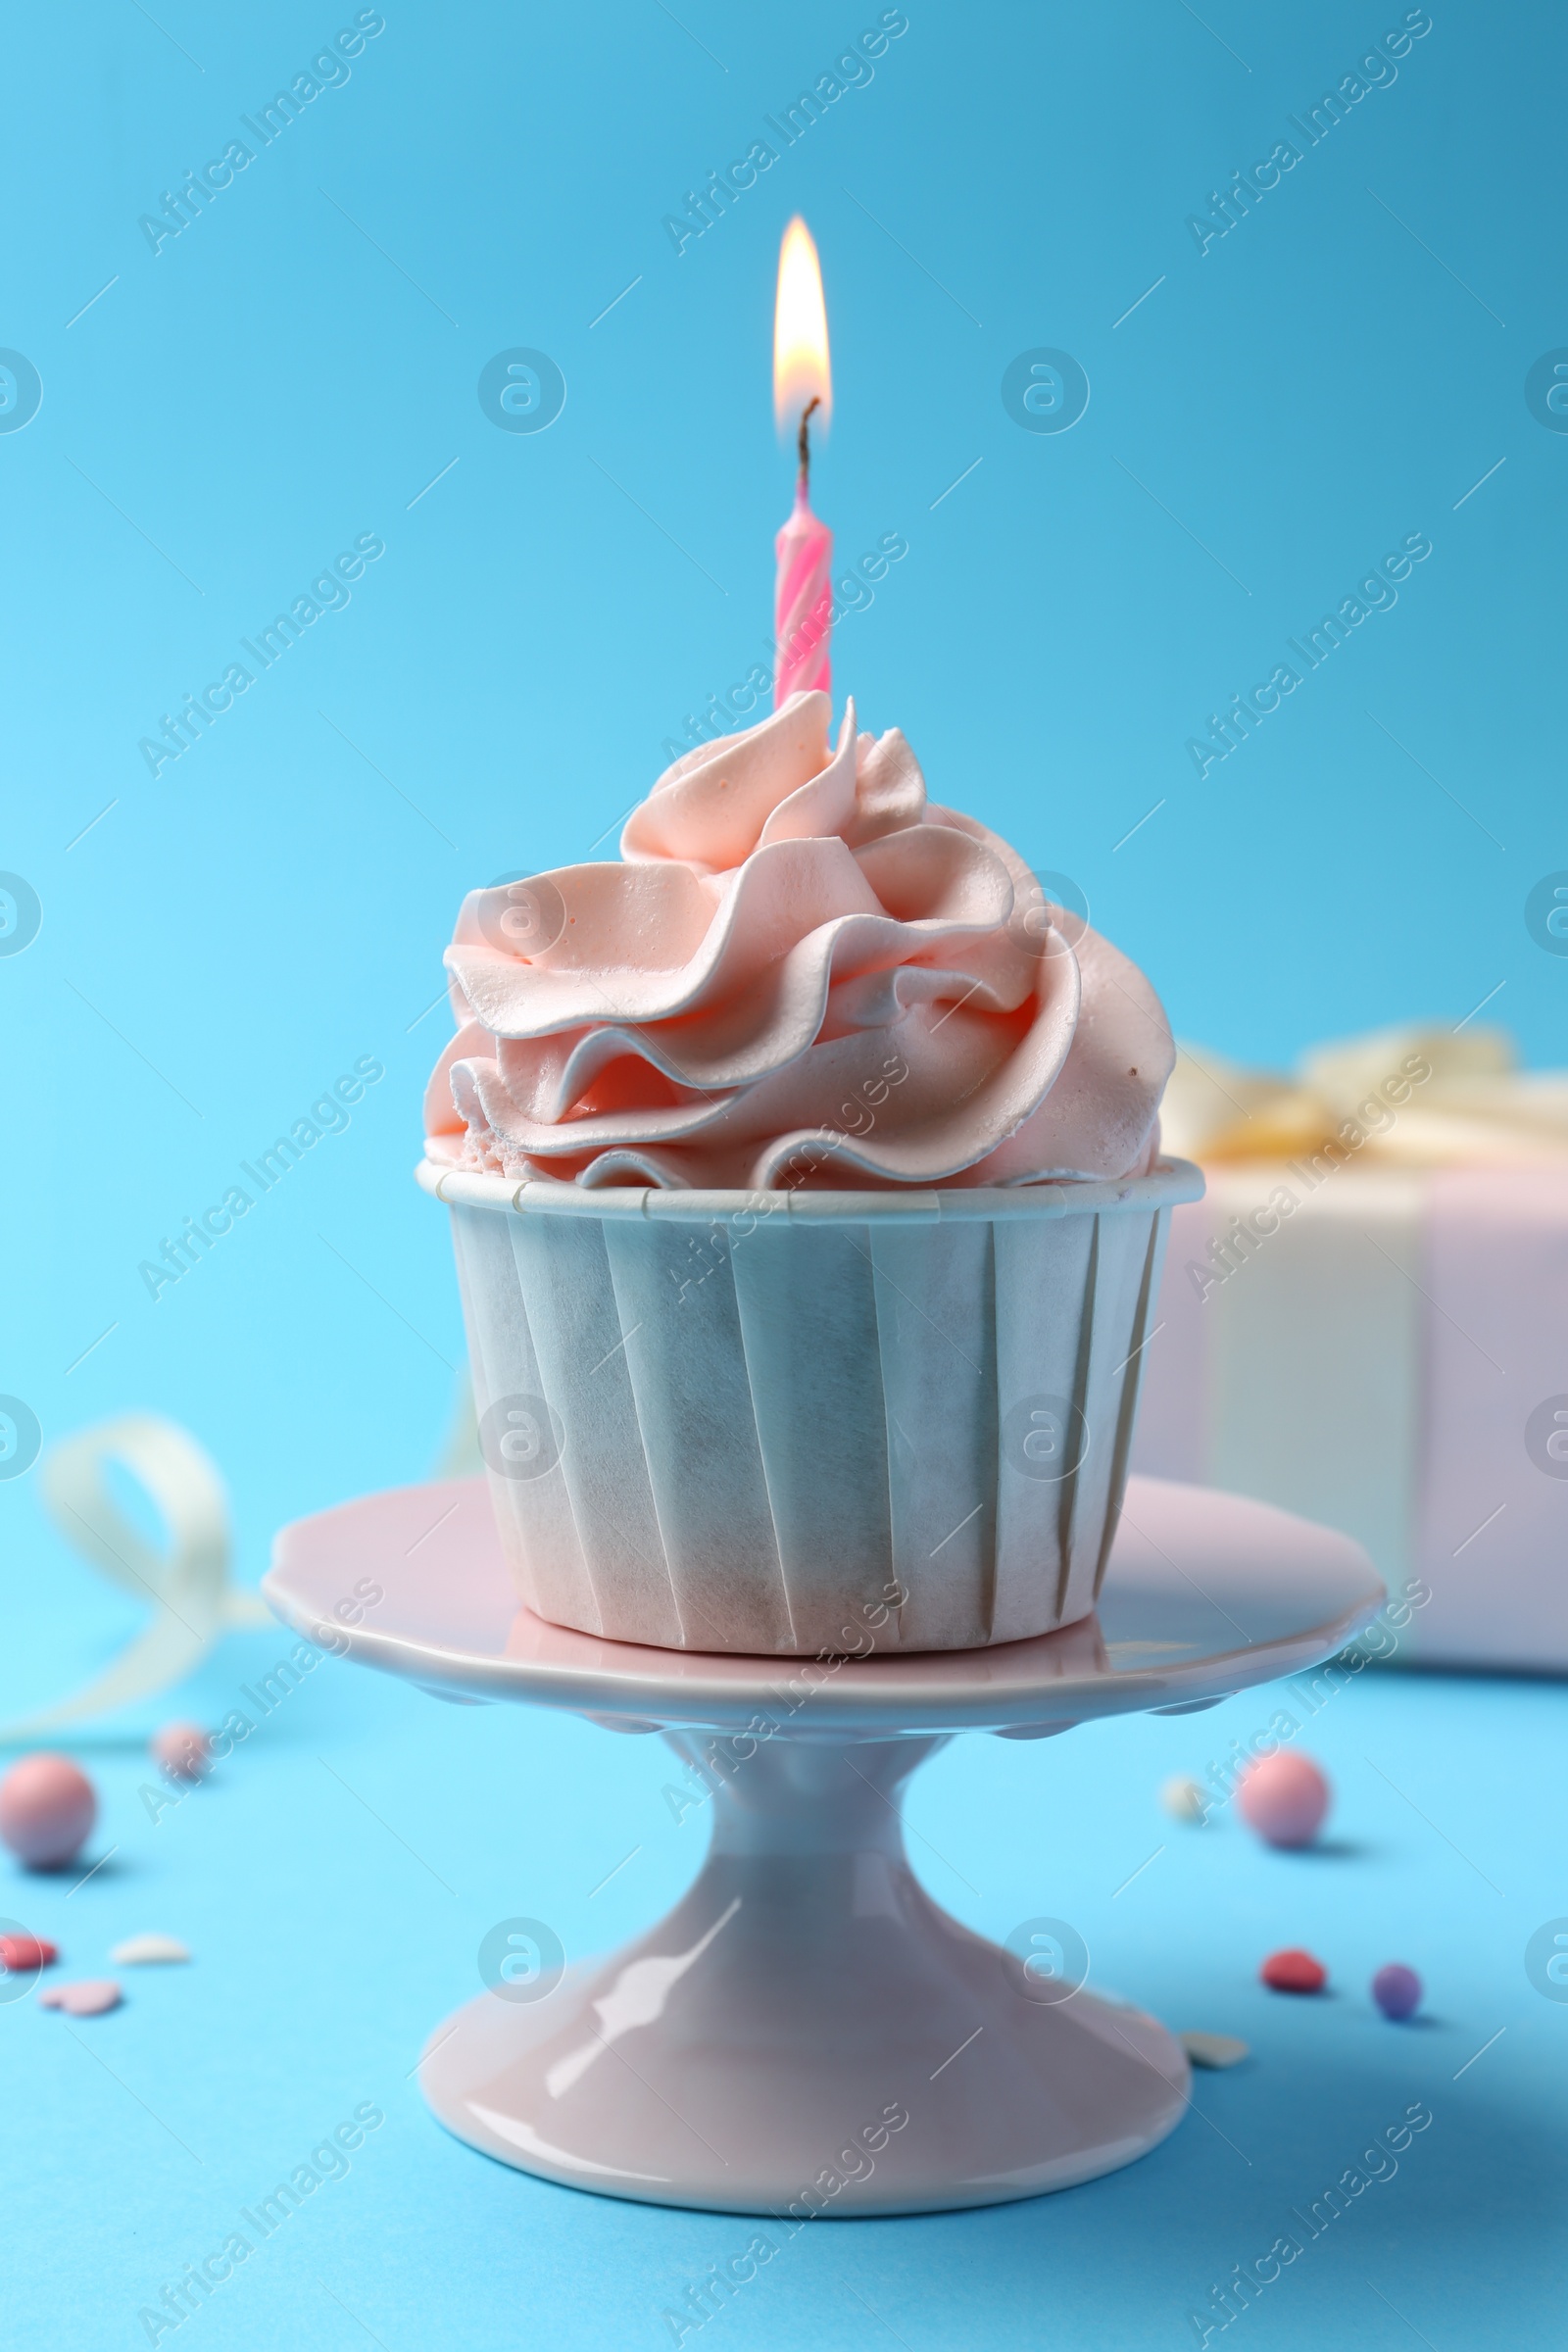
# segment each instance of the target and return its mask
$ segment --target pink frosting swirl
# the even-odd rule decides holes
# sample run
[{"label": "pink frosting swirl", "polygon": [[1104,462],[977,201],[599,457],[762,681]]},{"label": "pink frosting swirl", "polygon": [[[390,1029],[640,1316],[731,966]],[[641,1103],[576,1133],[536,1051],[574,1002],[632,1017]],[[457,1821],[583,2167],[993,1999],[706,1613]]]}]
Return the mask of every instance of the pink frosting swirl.
[{"label": "pink frosting swirl", "polygon": [[1015,852],[976,821],[928,802],[921,772],[900,731],[857,735],[853,701],[832,749],[828,695],[800,693],[753,729],[701,746],[668,768],[623,828],[622,862],[582,863],[467,896],[446,960],[459,1029],[433,1073],[426,1103],[427,1152],[438,1160],[522,1179],[706,1189],[1004,1184],[1143,1172],[1158,1152],[1157,1105],[1175,1054],[1162,1005],[1141,972],[1104,940],[1053,905]]}]

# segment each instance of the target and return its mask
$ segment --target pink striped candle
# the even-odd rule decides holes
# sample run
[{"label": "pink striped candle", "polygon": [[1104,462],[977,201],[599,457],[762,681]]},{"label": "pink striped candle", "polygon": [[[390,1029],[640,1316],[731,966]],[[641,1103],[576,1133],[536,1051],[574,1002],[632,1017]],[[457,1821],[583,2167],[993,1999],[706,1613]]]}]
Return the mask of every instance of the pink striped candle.
[{"label": "pink striped candle", "polygon": [[[832,532],[815,516],[809,505],[808,470],[803,463],[793,512],[776,536],[775,662],[774,707],[779,708],[793,693],[810,690],[831,691],[830,646],[832,596],[830,577],[833,546]],[[803,417],[801,442],[805,445],[806,425]]]},{"label": "pink striped candle", "polygon": [[830,658],[832,535],[811,512],[808,493],[810,417],[817,411],[819,430],[827,425],[832,406],[830,358],[824,297],[817,252],[805,222],[798,215],[788,223],[781,242],[775,306],[773,370],[775,419],[782,437],[798,423],[799,473],[794,511],[776,537],[775,652],[774,707],[779,708],[795,692],[830,689]]}]

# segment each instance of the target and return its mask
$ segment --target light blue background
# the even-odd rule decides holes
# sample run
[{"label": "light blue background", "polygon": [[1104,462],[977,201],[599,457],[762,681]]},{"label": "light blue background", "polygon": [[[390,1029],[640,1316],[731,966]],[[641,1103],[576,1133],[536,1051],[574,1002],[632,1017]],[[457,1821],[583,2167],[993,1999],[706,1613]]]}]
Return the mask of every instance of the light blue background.
[{"label": "light blue background", "polygon": [[[466,887],[587,855],[654,778],[665,737],[760,658],[791,474],[773,437],[768,377],[773,269],[783,220],[803,210],[824,256],[838,405],[816,495],[846,560],[897,529],[910,552],[837,635],[835,672],[869,725],[905,727],[933,787],[1084,887],[1096,921],[1149,969],[1182,1032],[1248,1058],[1399,1018],[1457,1021],[1487,995],[1537,1065],[1559,1059],[1567,967],[1529,939],[1524,897],[1568,856],[1559,763],[1565,437],[1542,429],[1522,397],[1529,364],[1568,338],[1560,263],[1562,18],[1544,6],[1437,5],[1431,33],[1231,234],[1200,256],[1183,223],[1404,14],[1348,6],[910,7],[908,32],[718,223],[676,258],[660,220],[808,83],[879,11],[641,0],[564,12],[389,7],[385,32],[156,258],[136,224],[355,13],[104,3],[12,27],[5,130],[10,239],[0,337],[42,374],[40,413],[0,444],[6,541],[0,856],[43,900],[40,936],[0,967],[11,1119],[0,1378],[56,1437],[132,1405],[184,1421],[224,1467],[249,1578],[281,1520],[429,1468],[451,1407],[463,1347],[443,1219],[411,1186],[421,1084],[444,1035],[439,952]],[[359,2340],[311,2281],[316,2270],[388,2343],[655,2341],[661,2294],[729,2244],[728,2224],[635,2213],[533,2186],[450,2146],[387,2086],[466,1975],[479,1925],[535,1906],[588,1935],[582,1895],[654,1807],[658,1769],[585,1729],[439,1711],[335,1669],[244,1778],[154,1835],[137,1816],[131,1756],[106,1766],[107,1827],[129,1858],[72,1900],[71,1957],[137,1924],[189,1924],[204,1965],[81,2035],[202,2150],[212,2174],[179,2184],[135,2105],[31,2008],[0,2015],[40,2135],[25,2202],[52,2215],[33,2313],[72,2298],[71,2343],[133,2340],[134,2302],[358,2097],[387,2095],[390,2128],[298,2233],[198,2323],[218,2342]],[[1353,1862],[1276,1865],[1221,1838],[1169,1869],[1166,1893],[1106,1907],[1100,1816],[1128,1838],[1173,1731],[1085,1733],[1048,1758],[964,1743],[927,1775],[915,1815],[984,1892],[938,1888],[987,1927],[1077,1901],[1116,1982],[1181,2021],[1257,2028],[1258,2069],[1200,2090],[1256,2171],[1198,2125],[1120,2181],[1010,2214],[814,2237],[723,2327],[736,2342],[867,2341],[850,2275],[911,2344],[1179,2341],[1185,2305],[1385,2117],[1512,2019],[1389,2193],[1369,2275],[1446,2347],[1466,2264],[1490,2278],[1470,2342],[1519,2329],[1550,2225],[1543,2117],[1562,2039],[1518,1968],[1524,1935],[1568,1899],[1537,1860],[1531,1795],[1559,1695],[1436,1683],[1358,1694],[1334,1739],[1451,1779],[1450,1835],[1518,1840],[1504,1929],[1486,1890],[1366,1782]],[[108,1652],[120,1619],[46,1527],[32,1475],[0,1488],[12,1707]],[[1434,555],[1241,751],[1199,782],[1183,743],[1411,531]],[[352,595],[155,782],[137,741],[364,532],[387,543]],[[387,1075],[204,1263],[154,1303],[135,1269],[362,1054]],[[1377,2343],[1359,2254],[1332,2251],[1246,2323],[1258,2344],[1315,2341],[1326,2313]],[[1024,434],[1002,409],[1004,368],[1038,344],[1072,351],[1094,390],[1070,433]],[[482,365],[514,344],[550,352],[569,390],[548,433],[496,431],[474,394]],[[1340,1936],[1345,2002],[1290,2013],[1246,1988],[1262,1944]],[[1443,2038],[1373,2034],[1353,1988],[1395,1946],[1431,1973]],[[321,1746],[462,1891],[458,1912],[331,1788]],[[692,1866],[681,1847],[601,1900],[607,1935],[646,1919]],[[236,1647],[192,1703],[211,1704],[244,1669]],[[497,1849],[498,1788],[512,1782],[517,1834]]]}]

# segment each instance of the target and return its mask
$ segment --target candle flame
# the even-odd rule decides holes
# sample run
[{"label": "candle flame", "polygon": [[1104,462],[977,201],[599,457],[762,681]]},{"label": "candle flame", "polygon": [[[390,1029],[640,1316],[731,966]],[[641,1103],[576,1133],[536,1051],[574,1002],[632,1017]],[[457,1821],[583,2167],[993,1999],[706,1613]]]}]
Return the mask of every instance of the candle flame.
[{"label": "candle flame", "polygon": [[816,248],[803,218],[795,216],[784,230],[779,260],[774,331],[774,396],[776,419],[781,436],[792,437],[799,427],[803,411],[813,398],[819,403],[812,420],[824,432],[830,419],[832,403],[828,337],[822,282]]}]

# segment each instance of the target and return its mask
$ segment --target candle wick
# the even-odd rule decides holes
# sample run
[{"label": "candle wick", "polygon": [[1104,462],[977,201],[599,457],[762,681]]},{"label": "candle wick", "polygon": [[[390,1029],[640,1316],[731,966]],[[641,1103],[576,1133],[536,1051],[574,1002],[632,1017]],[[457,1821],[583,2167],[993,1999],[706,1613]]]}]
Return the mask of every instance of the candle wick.
[{"label": "candle wick", "polygon": [[804,491],[808,485],[810,455],[808,433],[808,417],[820,405],[820,396],[813,396],[803,412],[800,425],[798,442],[800,465],[800,479]]}]

